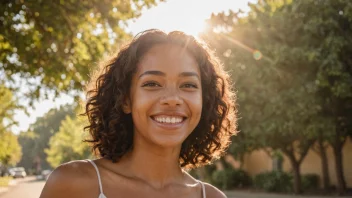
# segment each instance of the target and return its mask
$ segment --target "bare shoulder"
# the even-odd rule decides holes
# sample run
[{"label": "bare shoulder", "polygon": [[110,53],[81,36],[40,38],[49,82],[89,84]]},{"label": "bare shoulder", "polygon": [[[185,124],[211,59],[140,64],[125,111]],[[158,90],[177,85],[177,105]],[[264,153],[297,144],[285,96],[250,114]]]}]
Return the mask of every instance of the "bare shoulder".
[{"label": "bare shoulder", "polygon": [[94,189],[99,187],[94,184],[98,182],[94,180],[96,176],[91,175],[95,174],[93,166],[87,161],[79,160],[81,161],[74,161],[67,163],[61,165],[52,172],[49,177],[45,185],[41,194],[40,198],[49,198],[64,197],[68,198],[73,197],[88,197],[84,195],[89,191],[88,194],[93,192],[86,189]]},{"label": "bare shoulder", "polygon": [[203,181],[206,193],[206,197],[217,198],[227,198],[227,197],[224,193],[214,186],[208,183],[204,183]]}]

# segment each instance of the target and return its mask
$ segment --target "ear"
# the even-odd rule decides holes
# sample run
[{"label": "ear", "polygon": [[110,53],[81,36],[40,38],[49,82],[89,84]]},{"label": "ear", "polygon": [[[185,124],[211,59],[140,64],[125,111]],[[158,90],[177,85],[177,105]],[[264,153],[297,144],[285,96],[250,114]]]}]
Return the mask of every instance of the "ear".
[{"label": "ear", "polygon": [[131,103],[129,99],[130,98],[126,98],[123,103],[122,108],[124,113],[126,114],[130,114],[132,112],[131,107]]}]

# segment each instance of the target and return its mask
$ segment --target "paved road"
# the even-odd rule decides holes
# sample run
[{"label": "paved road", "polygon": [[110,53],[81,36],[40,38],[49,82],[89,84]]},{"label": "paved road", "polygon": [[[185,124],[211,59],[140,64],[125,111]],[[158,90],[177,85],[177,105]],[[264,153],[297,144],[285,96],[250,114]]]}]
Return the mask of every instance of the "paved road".
[{"label": "paved road", "polygon": [[39,197],[43,187],[44,187],[45,182],[43,181],[36,181],[35,178],[29,178],[25,180],[18,180],[17,185],[13,186],[6,192],[0,194],[0,198],[37,198]]},{"label": "paved road", "polygon": [[253,193],[249,192],[233,191],[228,191],[224,193],[229,197],[227,198],[352,198],[352,196],[344,196],[340,197],[336,196],[321,196],[295,195],[285,195],[281,194],[265,193]]},{"label": "paved road", "polygon": [[[39,197],[43,187],[44,187],[45,182],[43,181],[37,181],[34,177],[32,178],[28,178],[24,180],[16,180],[17,184],[17,185],[11,187],[7,192],[1,193],[0,194],[0,198],[37,198]],[[236,191],[227,191],[229,192],[225,192],[228,197],[229,198],[335,198],[335,196],[299,196],[289,195],[275,194],[259,193],[255,193]],[[352,198],[351,196],[347,198]]]}]

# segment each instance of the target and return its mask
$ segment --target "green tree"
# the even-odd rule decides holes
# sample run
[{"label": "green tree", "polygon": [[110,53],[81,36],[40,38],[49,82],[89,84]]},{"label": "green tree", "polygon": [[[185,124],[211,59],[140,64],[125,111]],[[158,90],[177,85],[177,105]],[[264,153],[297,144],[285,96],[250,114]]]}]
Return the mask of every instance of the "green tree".
[{"label": "green tree", "polygon": [[[239,111],[241,116],[244,121],[240,122],[242,131],[256,137],[257,144],[274,148],[279,148],[290,160],[295,172],[295,192],[300,193],[299,165],[314,139],[328,143],[332,146],[334,151],[339,194],[345,192],[345,182],[343,176],[342,149],[345,142],[352,132],[350,123],[352,111],[352,72],[350,55],[352,51],[352,40],[346,35],[351,35],[352,3],[348,1],[338,0],[319,1],[313,0],[302,1],[264,0],[251,5],[251,10],[246,17],[240,12],[222,13],[212,17],[210,21],[211,26],[209,34],[203,36],[217,51],[227,66],[233,70],[232,75],[235,80],[238,91]],[[297,160],[291,151],[301,156]]]},{"label": "green tree", "polygon": [[[352,40],[349,35],[352,33],[352,28],[351,24],[352,18],[352,2],[340,0],[336,1],[328,0],[315,5],[313,11],[316,15],[310,15],[306,16],[306,22],[305,26],[306,32],[312,39],[310,46],[316,50],[311,62],[320,66],[317,72],[316,82],[319,88],[317,93],[320,98],[323,109],[322,113],[322,117],[329,122],[334,129],[324,131],[323,136],[333,149],[335,160],[335,168],[337,179],[337,187],[339,194],[343,194],[346,190],[346,183],[344,177],[343,157],[342,152],[343,148],[348,137],[352,136],[352,68],[352,60],[350,56],[352,52]],[[298,5],[302,6],[301,12],[312,12],[311,5],[315,2],[311,0],[307,2],[302,2]]]},{"label": "green tree", "polygon": [[21,145],[22,149],[22,153],[23,153],[22,157],[19,162],[18,165],[19,166],[26,168],[29,174],[33,174],[36,170],[36,166],[34,163],[35,158],[36,154],[36,150],[32,148],[36,148],[36,141],[38,138],[40,136],[32,131],[28,131],[26,132],[21,132],[18,137],[19,144]]},{"label": "green tree", "polygon": [[83,129],[85,125],[84,119],[73,118],[66,116],[65,120],[62,121],[60,127],[59,131],[52,136],[49,142],[49,148],[44,151],[47,153],[47,160],[52,167],[56,167],[61,164],[73,160],[75,160],[91,158],[91,150],[87,143],[83,142],[85,133]]},{"label": "green tree", "polygon": [[138,17],[142,8],[149,7],[156,4],[156,0],[120,0],[102,1],[98,0],[82,1],[77,0],[65,1],[47,1],[39,0],[35,1],[15,0],[6,0],[0,2],[0,72],[5,74],[8,80],[16,80],[13,74],[20,74],[21,78],[26,79],[33,77],[39,79],[40,83],[33,83],[34,88],[29,94],[33,97],[38,98],[43,92],[43,88],[47,88],[54,89],[57,93],[70,90],[80,90],[88,79],[89,70],[93,69],[96,62],[106,54],[117,48],[124,40],[128,39],[132,36],[126,33],[124,29],[127,25],[128,20]]},{"label": "green tree", "polygon": [[[274,150],[280,149],[289,159],[294,172],[295,183],[294,187],[296,193],[301,193],[300,165],[315,139],[307,139],[306,137],[310,116],[314,115],[316,106],[312,100],[305,83],[305,78],[310,78],[303,75],[301,81],[296,78],[300,75],[289,72],[278,70],[278,65],[285,64],[281,61],[288,63],[293,60],[279,60],[271,61],[263,60],[257,61],[253,59],[252,54],[236,53],[237,47],[233,46],[218,53],[224,52],[225,56],[231,51],[234,55],[230,55],[228,62],[234,63],[229,65],[233,71],[233,75],[238,93],[239,112],[242,120],[240,123],[241,132],[248,136],[253,137],[249,141],[255,140],[253,144],[258,148]],[[247,27],[243,27],[243,34],[250,34],[246,30]],[[268,49],[266,50],[279,54],[280,50],[272,51]],[[287,50],[285,56],[292,52],[291,50]],[[236,59],[239,57],[247,58],[247,60]],[[239,27],[235,27],[237,35]],[[221,43],[228,42],[225,38]],[[235,138],[234,142],[241,141]],[[264,46],[260,49],[264,51]],[[235,147],[231,146],[230,150]],[[213,37],[209,34],[209,38]],[[295,103],[299,105],[291,105]]]},{"label": "green tree", "polygon": [[4,85],[0,84],[0,141],[0,172],[2,172],[1,169],[6,169],[10,165],[14,165],[20,160],[21,156],[21,148],[19,144],[16,136],[10,132],[12,126],[16,124],[13,118],[15,110],[21,108],[17,105],[17,101],[10,90],[5,87]]},{"label": "green tree", "polygon": [[28,169],[31,169],[37,172],[43,169],[49,168],[50,166],[46,160],[47,156],[45,149],[49,147],[49,141],[52,136],[58,131],[62,120],[64,120],[67,115],[72,116],[74,115],[74,105],[66,105],[61,107],[58,109],[52,109],[42,117],[38,118],[35,123],[31,125],[28,132],[21,132],[19,140],[22,147],[23,156],[19,164],[20,165]]},{"label": "green tree", "polygon": [[10,127],[17,124],[13,117],[16,109],[17,110],[22,108],[18,105],[17,99],[14,96],[12,92],[2,84],[0,84],[0,134],[5,131],[10,130]]},{"label": "green tree", "polygon": [[17,137],[16,135],[8,131],[6,131],[0,135],[1,142],[0,143],[0,167],[2,166],[6,167],[10,165],[16,165],[19,161],[21,158],[22,153],[21,152],[21,147],[18,142]]}]

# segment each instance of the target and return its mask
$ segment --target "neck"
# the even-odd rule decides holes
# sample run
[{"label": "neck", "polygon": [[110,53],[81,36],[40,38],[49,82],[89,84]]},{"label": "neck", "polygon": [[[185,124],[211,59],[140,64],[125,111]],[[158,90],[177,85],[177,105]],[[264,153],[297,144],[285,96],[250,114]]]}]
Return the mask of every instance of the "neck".
[{"label": "neck", "polygon": [[163,187],[172,183],[180,183],[184,178],[184,174],[182,170],[179,165],[180,146],[176,147],[168,148],[157,146],[150,143],[144,141],[139,138],[135,138],[133,148],[122,160],[126,169],[131,173],[131,177],[140,180],[157,189],[163,188]]}]

